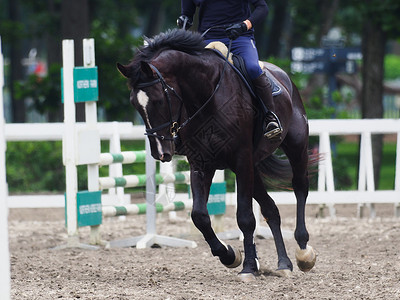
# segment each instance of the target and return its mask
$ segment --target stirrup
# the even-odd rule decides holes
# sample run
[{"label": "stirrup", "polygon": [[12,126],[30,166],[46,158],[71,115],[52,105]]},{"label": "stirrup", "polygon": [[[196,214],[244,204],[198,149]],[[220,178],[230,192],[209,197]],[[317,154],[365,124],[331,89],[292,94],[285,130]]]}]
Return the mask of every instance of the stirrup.
[{"label": "stirrup", "polygon": [[[265,121],[267,122],[264,133],[264,137],[266,137],[269,139],[280,139],[280,136],[283,130],[279,119],[274,112],[268,110],[266,119]],[[268,114],[272,115],[272,120],[268,118]],[[269,131],[269,127],[273,127],[273,129],[270,129]]]},{"label": "stirrup", "polygon": [[[269,123],[268,123],[265,130],[264,134],[264,138],[265,137],[269,139],[272,139],[279,136],[282,132],[282,130],[278,124],[278,123],[273,121]],[[268,129],[269,127],[273,127],[273,129],[269,130]]]}]

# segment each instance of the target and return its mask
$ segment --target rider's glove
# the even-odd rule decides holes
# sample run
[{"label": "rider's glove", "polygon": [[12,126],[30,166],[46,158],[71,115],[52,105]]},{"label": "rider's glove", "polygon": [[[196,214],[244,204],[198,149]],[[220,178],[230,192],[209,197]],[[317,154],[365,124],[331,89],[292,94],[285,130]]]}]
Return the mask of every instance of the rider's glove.
[{"label": "rider's glove", "polygon": [[243,22],[235,24],[234,24],[226,28],[225,32],[228,38],[232,40],[234,40],[238,38],[241,34],[247,31],[247,25]]},{"label": "rider's glove", "polygon": [[187,30],[193,25],[193,21],[187,16],[185,15],[181,15],[177,20],[177,26],[182,29]]}]

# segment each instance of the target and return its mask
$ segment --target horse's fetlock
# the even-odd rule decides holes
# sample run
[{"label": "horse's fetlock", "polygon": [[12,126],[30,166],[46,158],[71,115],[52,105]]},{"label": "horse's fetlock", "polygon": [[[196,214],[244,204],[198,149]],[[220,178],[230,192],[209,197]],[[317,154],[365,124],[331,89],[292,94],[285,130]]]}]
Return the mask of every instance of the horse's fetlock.
[{"label": "horse's fetlock", "polygon": [[225,246],[222,245],[211,249],[211,254],[212,252],[213,256],[218,256],[220,257],[226,255],[228,251],[227,250]]}]

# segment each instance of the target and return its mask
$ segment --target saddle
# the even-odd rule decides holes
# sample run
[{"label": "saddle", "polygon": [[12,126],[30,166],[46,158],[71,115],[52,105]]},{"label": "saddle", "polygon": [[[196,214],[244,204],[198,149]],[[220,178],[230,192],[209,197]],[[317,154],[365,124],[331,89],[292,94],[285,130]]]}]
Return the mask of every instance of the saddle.
[{"label": "saddle", "polygon": [[[229,62],[244,82],[251,92],[253,97],[255,97],[254,87],[246,69],[244,61],[241,56],[230,53],[229,57],[227,59],[228,51],[226,45],[221,42],[212,42],[205,47],[214,51],[219,55]],[[271,77],[266,74],[271,84],[272,96],[279,96],[282,92],[281,88]],[[265,67],[261,61],[259,63],[262,70]]]}]

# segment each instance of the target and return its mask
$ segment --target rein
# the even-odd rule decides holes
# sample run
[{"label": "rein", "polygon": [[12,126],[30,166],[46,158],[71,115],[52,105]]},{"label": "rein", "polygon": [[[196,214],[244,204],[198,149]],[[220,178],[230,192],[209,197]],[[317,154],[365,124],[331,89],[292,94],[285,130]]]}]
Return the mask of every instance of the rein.
[{"label": "rein", "polygon": [[[225,73],[225,70],[228,63],[226,59],[218,82],[214,90],[210,96],[198,110],[184,122],[179,126],[179,120],[181,116],[183,101],[181,97],[177,93],[174,88],[167,84],[164,78],[158,69],[153,65],[149,63],[149,65],[155,72],[157,76],[155,80],[148,82],[138,84],[137,87],[140,88],[148,87],[156,84],[161,83],[164,93],[166,99],[168,104],[170,121],[163,124],[155,128],[147,129],[145,135],[150,136],[164,140],[172,140],[176,142],[178,138],[179,131],[183,128],[205,108],[211,101],[215,95],[219,88]],[[179,108],[178,118],[174,120],[172,113],[172,105],[170,96],[169,91],[173,92],[175,96],[179,99],[181,103]],[[172,136],[171,138],[156,134],[156,132],[167,127],[170,126],[170,132]],[[230,40],[228,51],[228,57],[231,50],[232,40]]]}]

